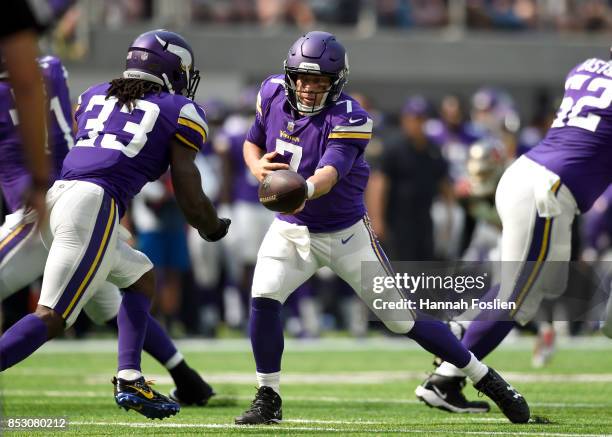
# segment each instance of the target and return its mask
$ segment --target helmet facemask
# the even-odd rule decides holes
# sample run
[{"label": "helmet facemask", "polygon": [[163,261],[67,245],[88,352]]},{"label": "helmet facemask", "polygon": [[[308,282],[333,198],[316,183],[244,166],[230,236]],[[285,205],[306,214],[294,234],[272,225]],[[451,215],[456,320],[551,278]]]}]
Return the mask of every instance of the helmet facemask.
[{"label": "helmet facemask", "polygon": [[[285,67],[285,81],[286,93],[289,103],[294,109],[303,114],[314,114],[319,112],[329,103],[333,101],[329,96],[334,96],[334,92],[338,85],[338,79],[336,75],[323,73],[319,71],[315,70],[298,69]],[[317,76],[321,76],[329,78],[330,85],[324,89],[317,90],[315,85],[311,86],[308,91],[298,89],[298,77],[302,75]],[[305,94],[312,98],[312,102],[307,102],[307,97],[299,95]]]},{"label": "helmet facemask", "polygon": [[195,95],[201,79],[199,70],[192,70],[192,74],[188,76],[188,85],[185,91],[184,95],[188,98],[192,100],[195,98]]}]

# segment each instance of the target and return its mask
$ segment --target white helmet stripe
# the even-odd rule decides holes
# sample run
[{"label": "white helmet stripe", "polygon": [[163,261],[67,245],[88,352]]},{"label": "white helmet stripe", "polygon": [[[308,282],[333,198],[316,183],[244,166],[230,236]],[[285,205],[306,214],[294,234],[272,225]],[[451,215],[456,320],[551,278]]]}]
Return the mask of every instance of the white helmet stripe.
[{"label": "white helmet stripe", "polygon": [[[192,65],[193,60],[190,52],[186,48],[176,45],[169,43],[166,50],[176,55],[180,58],[182,63],[186,68],[187,71],[189,71]],[[155,35],[156,38],[161,45],[165,47],[167,43],[163,40],[157,35]]]}]

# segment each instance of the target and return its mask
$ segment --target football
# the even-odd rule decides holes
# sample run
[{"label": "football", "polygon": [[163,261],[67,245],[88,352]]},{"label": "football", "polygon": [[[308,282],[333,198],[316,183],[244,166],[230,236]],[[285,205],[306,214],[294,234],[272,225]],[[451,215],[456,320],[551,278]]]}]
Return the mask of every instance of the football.
[{"label": "football", "polygon": [[288,213],[298,208],[306,198],[307,190],[306,182],[304,178],[296,172],[289,170],[278,170],[269,174],[261,183],[258,190],[259,201],[268,209],[277,212]]}]

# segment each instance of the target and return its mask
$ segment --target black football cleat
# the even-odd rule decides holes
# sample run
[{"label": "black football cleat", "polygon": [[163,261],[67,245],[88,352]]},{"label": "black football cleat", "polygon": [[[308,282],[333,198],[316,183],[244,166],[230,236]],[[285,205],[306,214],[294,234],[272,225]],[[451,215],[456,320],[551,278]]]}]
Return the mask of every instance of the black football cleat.
[{"label": "black football cleat", "polygon": [[490,407],[488,403],[484,401],[468,401],[462,392],[466,383],[465,377],[455,376],[455,377],[432,374],[420,385],[416,388],[415,393],[418,399],[430,407],[434,407],[443,410],[454,413],[485,413],[489,411]]},{"label": "black football cleat", "polygon": [[169,393],[169,398],[183,406],[205,406],[211,397],[216,394],[213,388],[207,383],[201,377],[198,373],[191,369],[189,369],[193,374],[191,375],[189,384],[182,384],[178,386]]},{"label": "black football cleat", "polygon": [[151,419],[163,419],[170,416],[175,415],[180,411],[180,405],[161,394],[151,389],[150,382],[146,381],[142,375],[140,378],[130,381],[118,378],[113,378],[115,401],[121,407],[127,411],[131,409]]},{"label": "black football cleat", "polygon": [[530,410],[526,401],[522,395],[508,383],[493,369],[490,367],[487,373],[474,387],[480,392],[486,395],[495,402],[506,417],[513,423],[528,423],[530,416]]},{"label": "black football cleat", "polygon": [[280,423],[282,420],[282,401],[280,396],[270,387],[262,386],[258,390],[254,399],[249,409],[240,416],[235,418],[235,424],[240,425],[255,425]]}]

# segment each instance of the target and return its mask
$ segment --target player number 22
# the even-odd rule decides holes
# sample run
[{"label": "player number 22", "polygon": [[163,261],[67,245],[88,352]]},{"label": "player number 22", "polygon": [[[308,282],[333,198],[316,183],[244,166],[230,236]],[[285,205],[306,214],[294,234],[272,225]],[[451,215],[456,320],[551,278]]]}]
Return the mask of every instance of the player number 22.
[{"label": "player number 22", "polygon": [[581,128],[595,133],[601,118],[600,116],[589,112],[585,115],[579,115],[583,110],[585,106],[601,109],[609,107],[612,102],[612,80],[600,77],[596,77],[591,80],[591,76],[583,74],[575,74],[566,80],[565,89],[581,90],[588,83],[586,90],[594,93],[603,88],[604,89],[599,97],[591,95],[583,96],[576,101],[571,97],[566,97],[562,100],[559,111],[556,118],[551,125],[552,128],[558,128],[566,125]]}]

